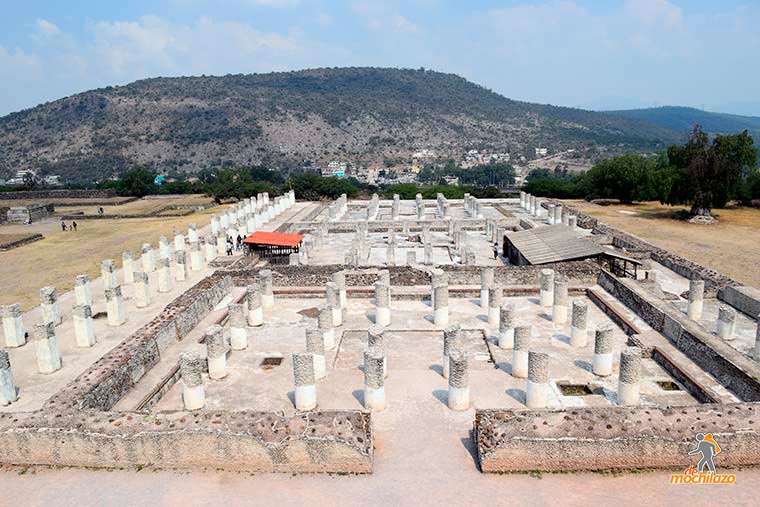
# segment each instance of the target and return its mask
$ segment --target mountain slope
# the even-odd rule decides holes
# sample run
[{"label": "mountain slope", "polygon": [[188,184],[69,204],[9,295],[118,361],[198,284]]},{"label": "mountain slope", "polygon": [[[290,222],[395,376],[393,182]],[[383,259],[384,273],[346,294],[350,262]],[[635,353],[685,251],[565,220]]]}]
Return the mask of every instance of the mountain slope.
[{"label": "mountain slope", "polygon": [[607,114],[623,118],[647,122],[659,125],[665,128],[681,132],[688,132],[696,124],[701,125],[704,131],[719,134],[731,134],[748,130],[756,141],[760,143],[760,117],[746,116],[710,112],[688,107],[665,106],[654,108],[612,111],[606,111]]},{"label": "mountain slope", "polygon": [[467,148],[509,150],[515,154],[529,153],[536,145],[558,150],[588,146],[610,146],[616,149],[654,149],[681,139],[680,133],[646,122],[582,110],[512,101],[455,75],[422,70],[345,68],[262,74],[147,79],[124,86],[89,91],[0,118],[0,176],[6,176],[20,168],[33,168],[75,179],[91,179],[117,174],[137,163],[161,170],[195,171],[214,164],[267,164],[283,167],[340,157],[356,162],[382,162],[383,157],[403,156],[424,147],[457,157]]}]

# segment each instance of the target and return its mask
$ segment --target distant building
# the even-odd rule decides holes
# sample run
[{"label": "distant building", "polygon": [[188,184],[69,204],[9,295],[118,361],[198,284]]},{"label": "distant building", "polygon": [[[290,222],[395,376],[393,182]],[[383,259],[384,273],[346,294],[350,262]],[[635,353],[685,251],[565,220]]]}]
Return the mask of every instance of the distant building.
[{"label": "distant building", "polygon": [[546,148],[535,148],[535,155],[538,156],[546,156],[548,153],[548,149]]},{"label": "distant building", "polygon": [[18,170],[15,174],[13,178],[9,179],[6,183],[8,185],[22,185],[25,183],[25,179],[28,175],[35,176],[35,172],[32,170]]},{"label": "distant building", "polygon": [[321,167],[321,175],[324,177],[345,177],[347,166],[348,164],[337,161],[332,161],[325,167]]},{"label": "distant building", "polygon": [[46,185],[54,186],[61,185],[60,176],[58,175],[48,175],[50,176],[46,176],[44,180],[43,180]]}]

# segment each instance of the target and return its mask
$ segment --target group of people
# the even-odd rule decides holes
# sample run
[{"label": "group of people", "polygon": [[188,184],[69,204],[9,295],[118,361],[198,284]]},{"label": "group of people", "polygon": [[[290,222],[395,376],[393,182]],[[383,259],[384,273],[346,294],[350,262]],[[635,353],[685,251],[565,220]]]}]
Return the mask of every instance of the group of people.
[{"label": "group of people", "polygon": [[226,253],[228,256],[232,256],[234,251],[241,251],[243,244],[243,240],[244,238],[240,235],[238,235],[234,243],[232,237],[228,236],[227,239],[227,249]]},{"label": "group of people", "polygon": [[63,232],[66,232],[67,230],[72,231],[76,231],[77,229],[77,223],[76,221],[72,221],[72,222],[68,227],[66,224],[62,219],[61,223],[61,227]]}]

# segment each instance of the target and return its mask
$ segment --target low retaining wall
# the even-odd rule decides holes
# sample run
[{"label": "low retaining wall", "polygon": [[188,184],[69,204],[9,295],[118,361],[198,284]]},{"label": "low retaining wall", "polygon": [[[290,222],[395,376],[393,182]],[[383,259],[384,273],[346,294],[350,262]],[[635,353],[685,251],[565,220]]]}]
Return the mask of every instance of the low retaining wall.
[{"label": "low retaining wall", "polygon": [[81,198],[103,198],[116,197],[117,195],[113,189],[61,189],[57,190],[23,191],[4,192],[0,192],[0,200],[42,199],[51,199],[56,198],[60,199]]},{"label": "low retaining wall", "polygon": [[0,244],[0,251],[5,251],[13,249],[31,243],[44,239],[44,236],[41,234],[34,234],[18,240]]},{"label": "low retaining wall", "polygon": [[288,417],[274,413],[246,411],[238,412],[200,411],[196,412],[166,412],[150,414],[131,412],[85,412],[76,414],[58,415],[38,413],[0,414],[0,461],[6,464],[68,466],[106,468],[151,466],[176,469],[208,468],[257,472],[300,472],[371,473],[373,456],[371,414],[358,411],[312,411]]},{"label": "low retaining wall", "polygon": [[754,319],[760,319],[760,290],[756,288],[748,286],[731,286],[722,288],[718,292],[718,298],[724,301],[733,307]]},{"label": "low retaining wall", "polygon": [[[334,272],[343,270],[347,271],[346,280],[347,286],[372,286],[375,282],[377,273],[381,268],[353,268],[337,265],[304,266],[272,265],[265,267],[273,272],[273,284],[277,287],[308,287],[313,286],[324,287]],[[537,266],[495,266],[495,281],[504,286],[537,285],[540,277],[540,270],[550,268],[566,277],[571,285],[580,286],[590,286],[596,283],[600,268],[596,262],[588,260],[584,261],[567,262]],[[392,286],[430,285],[430,275],[426,269],[418,269],[407,266],[392,266],[387,268],[390,273]],[[480,266],[437,266],[448,273],[450,285],[480,285]],[[224,273],[232,277],[235,286],[244,286],[254,282],[258,270],[249,269],[241,270],[230,269]]]},{"label": "low retaining wall", "polygon": [[630,280],[618,278],[603,269],[599,275],[598,284],[632,310],[656,331],[661,333],[677,348],[702,369],[710,374],[725,387],[744,401],[760,401],[760,366],[755,362],[689,318],[669,303],[656,298]]},{"label": "low retaining wall", "polygon": [[686,468],[697,463],[699,456],[687,456],[696,446],[695,433],[712,433],[721,447],[721,452],[715,459],[716,467],[760,465],[760,403],[740,403],[723,405],[712,404],[680,407],[618,407],[574,408],[561,411],[539,410],[476,410],[474,434],[481,470],[487,473],[539,471],[556,472],[620,469],[665,468]]}]

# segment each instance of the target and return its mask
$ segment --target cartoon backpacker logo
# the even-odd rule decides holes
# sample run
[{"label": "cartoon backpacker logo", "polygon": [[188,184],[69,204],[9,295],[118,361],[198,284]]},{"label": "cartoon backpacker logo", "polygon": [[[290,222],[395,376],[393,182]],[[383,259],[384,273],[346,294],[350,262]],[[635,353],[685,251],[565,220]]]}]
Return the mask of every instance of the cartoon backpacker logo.
[{"label": "cartoon backpacker logo", "polygon": [[696,467],[691,466],[685,470],[682,474],[672,474],[670,478],[670,484],[733,484],[736,478],[734,474],[718,474],[715,467],[714,458],[721,453],[721,447],[715,439],[712,434],[697,433],[695,439],[697,444],[695,448],[688,452],[689,456],[701,455]]}]

